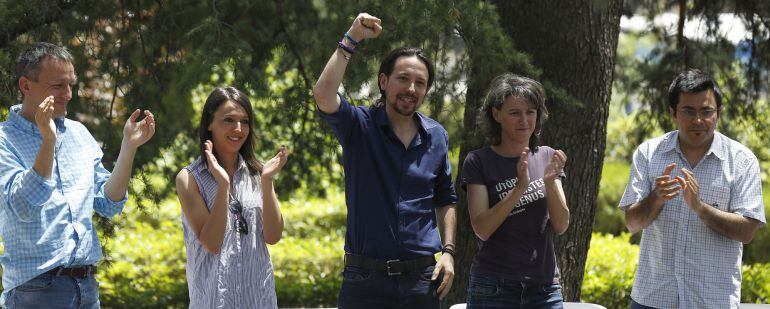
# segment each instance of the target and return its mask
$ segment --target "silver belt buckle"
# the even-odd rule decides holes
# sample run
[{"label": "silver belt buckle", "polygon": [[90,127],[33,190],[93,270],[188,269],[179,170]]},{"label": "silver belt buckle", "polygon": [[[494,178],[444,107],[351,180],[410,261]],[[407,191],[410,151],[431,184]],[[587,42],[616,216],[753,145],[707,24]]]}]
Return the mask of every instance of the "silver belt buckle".
[{"label": "silver belt buckle", "polygon": [[397,276],[403,274],[400,272],[392,272],[391,269],[391,263],[394,262],[400,262],[400,260],[389,260],[387,261],[386,262],[386,271],[388,276]]}]

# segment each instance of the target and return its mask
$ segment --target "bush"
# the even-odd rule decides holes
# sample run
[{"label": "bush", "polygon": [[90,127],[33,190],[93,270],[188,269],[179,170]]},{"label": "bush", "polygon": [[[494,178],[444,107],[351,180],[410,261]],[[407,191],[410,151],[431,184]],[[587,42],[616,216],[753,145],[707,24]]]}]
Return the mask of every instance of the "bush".
[{"label": "bush", "polygon": [[286,223],[284,237],[277,245],[270,247],[271,256],[274,264],[277,296],[279,307],[336,307],[337,296],[342,282],[341,274],[343,265],[345,222],[345,203],[343,194],[336,190],[325,198],[294,198],[283,204],[283,212]]},{"label": "bush", "polygon": [[[744,264],[765,263],[770,263],[770,244],[770,226],[765,226],[765,227],[758,229],[753,240],[750,244],[744,246],[744,253],[743,260]],[[770,218],[770,185],[766,184],[763,187],[763,194],[766,220]]]},{"label": "bush", "polygon": [[760,264],[746,265],[742,266],[742,273],[741,302],[746,303],[766,303],[770,302],[770,263],[758,263]]},{"label": "bush", "polygon": [[[103,264],[97,279],[100,283],[100,298],[103,306],[109,308],[188,308],[189,301],[185,269],[186,258],[181,225],[181,207],[175,198],[169,200],[156,209],[146,208],[145,212],[135,209],[133,201],[128,203],[124,212],[116,221],[115,237],[104,244],[105,250],[110,251],[110,260]],[[268,246],[274,266],[277,298],[280,307],[336,307],[337,294],[341,285],[342,258],[344,242],[345,220],[344,194],[336,190],[325,199],[301,197],[291,199],[281,205],[286,224],[282,239],[276,246]]]},{"label": "bush", "polygon": [[594,233],[588,253],[583,282],[581,288],[582,301],[603,305],[608,308],[629,308],[631,300],[630,296],[638,258],[639,247],[629,243],[630,234],[624,232],[618,236],[607,234]]},{"label": "bush", "polygon": [[[133,202],[127,203],[122,215],[115,219],[116,224],[115,237],[103,243],[105,250],[110,252],[109,259],[103,263],[97,275],[97,279],[100,284],[100,303],[107,308],[187,308],[189,301],[185,269],[186,258],[181,225],[181,209],[177,200],[168,200],[156,209],[148,209],[144,212],[135,208]],[[104,241],[106,237],[99,237]]]},{"label": "bush", "polygon": [[618,207],[627,183],[630,172],[630,167],[627,163],[617,162],[605,162],[602,170],[602,174],[598,196],[598,204],[594,221],[593,231],[599,233],[607,233],[615,235],[619,235],[626,230],[624,214]]},{"label": "bush", "polygon": [[[97,279],[100,283],[101,303],[106,308],[186,308],[189,304],[185,270],[185,254],[181,224],[181,209],[175,197],[156,208],[146,208],[145,212],[137,210],[133,201],[128,203],[123,214],[116,219],[115,237],[103,243],[109,253],[110,259],[101,265]],[[286,224],[283,238],[276,246],[268,246],[274,265],[277,297],[280,307],[334,307],[341,284],[342,258],[344,241],[345,221],[344,195],[339,190],[331,190],[327,198],[308,198],[300,193],[283,203],[282,209]],[[627,232],[617,235],[594,233],[588,254],[581,292],[583,301],[600,304],[610,308],[628,308],[633,280],[638,259],[638,246],[629,243],[630,236]],[[770,263],[743,266],[742,303],[770,302]],[[746,252],[766,259],[767,251],[758,251],[768,245],[768,228],[759,229],[757,236]],[[609,167],[605,167],[604,191],[622,193],[622,188],[618,190],[607,189],[608,179],[627,177],[619,174],[629,172],[622,164],[610,163]],[[615,220],[603,217],[597,213],[597,221]],[[617,201],[605,204],[616,210]],[[625,179],[614,181],[616,187],[621,182],[626,183]],[[769,198],[766,186],[765,199]],[[617,222],[623,223],[622,216]]]},{"label": "bush", "polygon": [[[619,236],[605,234],[593,233],[586,263],[584,278],[581,289],[582,301],[599,304],[609,308],[630,308],[632,286],[638,260],[639,246],[629,243],[630,234],[624,232]],[[749,265],[743,265],[742,270],[741,302],[748,303],[766,303],[770,301],[770,263],[760,263]]]}]

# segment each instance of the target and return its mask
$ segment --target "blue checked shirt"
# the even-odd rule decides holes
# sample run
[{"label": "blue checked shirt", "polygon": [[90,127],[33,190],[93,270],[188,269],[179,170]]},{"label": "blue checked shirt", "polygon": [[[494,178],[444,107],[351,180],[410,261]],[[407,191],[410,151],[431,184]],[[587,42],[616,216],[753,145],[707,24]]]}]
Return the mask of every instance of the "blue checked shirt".
[{"label": "blue checked shirt", "polygon": [[[642,305],[660,308],[737,308],[740,302],[741,264],[743,244],[713,231],[686,205],[681,194],[675,198],[666,202],[657,218],[642,232],[638,265],[632,290],[632,298]],[[654,190],[655,178],[662,174],[666,165],[675,162],[677,166],[671,176],[683,176],[679,168],[683,167],[693,171],[698,184],[700,200],[723,211],[758,220],[764,226],[765,219],[758,160],[748,148],[716,131],[709,150],[694,168],[690,165],[679,148],[678,133],[674,131],[641,144],[634,153],[629,182],[619,206],[625,211],[627,207],[644,199]]]},{"label": "blue checked shirt", "polygon": [[51,180],[44,179],[33,170],[34,161],[43,140],[36,125],[20,116],[21,105],[14,105],[10,110],[7,121],[0,124],[0,218],[0,235],[4,243],[5,251],[0,258],[3,270],[2,281],[4,290],[0,303],[4,303],[6,292],[47,271],[59,266],[69,267],[95,264],[102,259],[102,251],[92,220],[93,211],[104,217],[112,217],[121,211],[126,199],[116,202],[109,200],[104,194],[104,186],[111,173],[102,166],[101,159],[103,154],[98,144],[84,126],[78,122],[63,118],[55,118],[57,137]]}]

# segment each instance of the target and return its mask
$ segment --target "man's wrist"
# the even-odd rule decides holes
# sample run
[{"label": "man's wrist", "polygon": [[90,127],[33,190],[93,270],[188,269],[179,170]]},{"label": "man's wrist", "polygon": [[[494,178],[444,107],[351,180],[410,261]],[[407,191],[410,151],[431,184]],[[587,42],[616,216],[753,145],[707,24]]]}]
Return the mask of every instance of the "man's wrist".
[{"label": "man's wrist", "polygon": [[452,257],[456,256],[455,245],[453,244],[445,244],[441,250],[442,254],[448,254],[452,256]]},{"label": "man's wrist", "polygon": [[131,145],[124,137],[121,143],[121,147],[120,151],[130,151],[135,153],[139,146],[138,145],[136,146]]},{"label": "man's wrist", "polygon": [[352,45],[356,45],[361,42],[364,38],[362,34],[353,27],[351,27],[347,32],[350,37],[357,42],[356,43],[357,44],[352,44],[355,42],[348,42],[351,43]]},{"label": "man's wrist", "polygon": [[[697,215],[701,215],[705,209],[706,206],[710,206],[705,203],[698,198],[690,205],[690,206]],[[688,202],[686,201],[685,201],[686,203]]]},{"label": "man's wrist", "polygon": [[651,205],[649,206],[657,207],[655,208],[662,206],[662,205],[664,202],[663,198],[659,196],[657,192],[653,191],[653,194],[650,195],[650,199],[649,201]]}]

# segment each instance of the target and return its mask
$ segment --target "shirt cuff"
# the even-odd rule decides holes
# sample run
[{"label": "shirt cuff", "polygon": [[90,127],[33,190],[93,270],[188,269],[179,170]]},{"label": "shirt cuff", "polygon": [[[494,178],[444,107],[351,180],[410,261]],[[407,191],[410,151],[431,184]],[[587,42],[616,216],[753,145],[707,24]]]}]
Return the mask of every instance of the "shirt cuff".
[{"label": "shirt cuff", "polygon": [[128,194],[128,190],[126,190],[126,192],[121,200],[117,201],[112,201],[105,193],[104,198],[107,203],[108,206],[121,206],[127,202]]},{"label": "shirt cuff", "polygon": [[760,214],[756,212],[746,209],[741,208],[737,210],[733,213],[740,215],[744,217],[753,219],[758,221],[759,223],[759,227],[764,227],[766,223],[766,218]]}]

